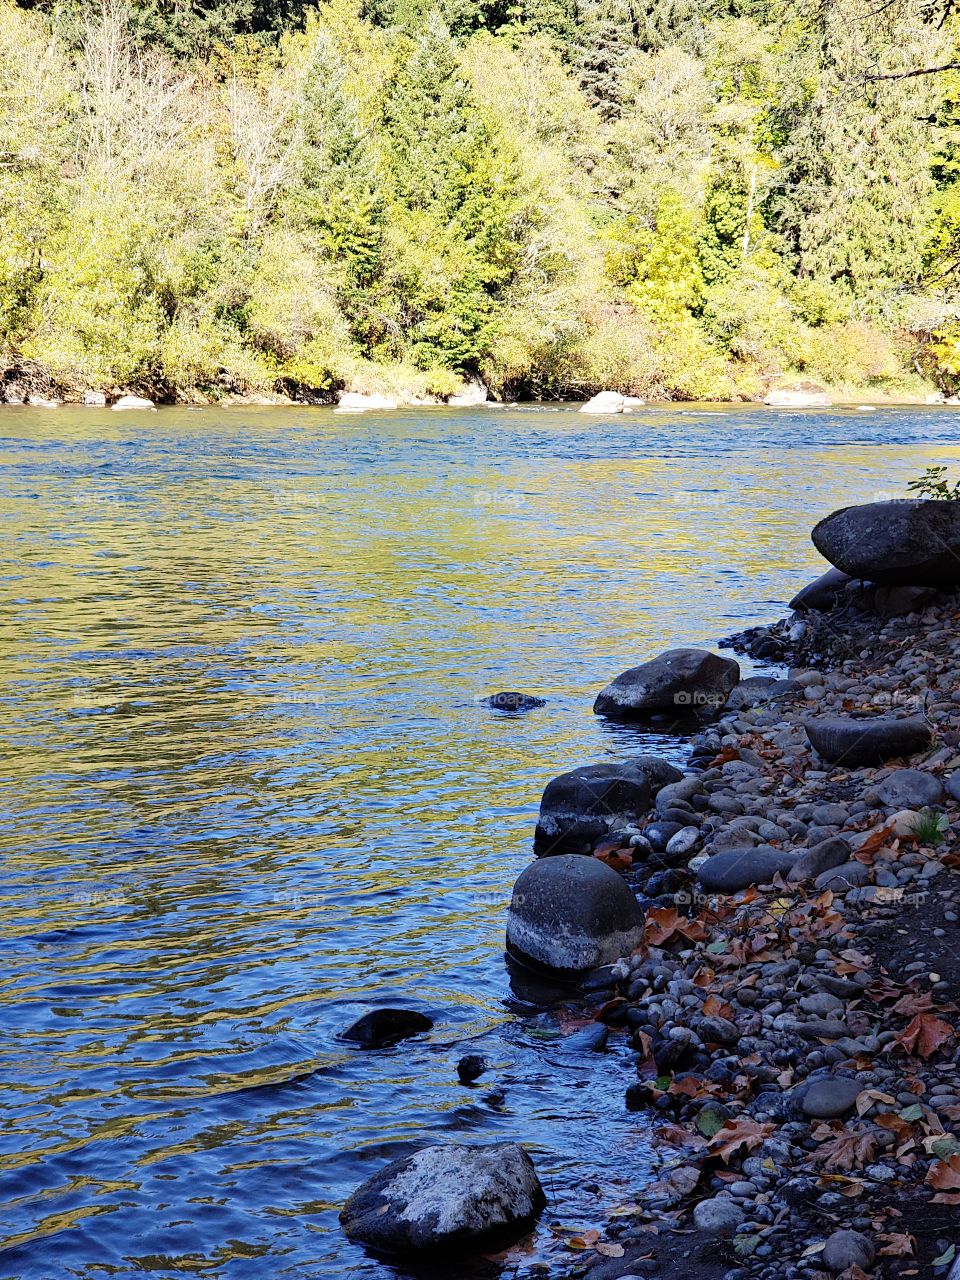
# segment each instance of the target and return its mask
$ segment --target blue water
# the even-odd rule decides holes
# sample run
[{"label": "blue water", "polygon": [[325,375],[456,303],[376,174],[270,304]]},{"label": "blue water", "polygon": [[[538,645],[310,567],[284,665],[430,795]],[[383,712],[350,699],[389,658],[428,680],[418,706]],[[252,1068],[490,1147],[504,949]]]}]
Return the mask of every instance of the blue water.
[{"label": "blue water", "polygon": [[[336,1208],[363,1176],[425,1141],[520,1139],[529,1144],[552,1200],[526,1259],[551,1257],[550,1221],[585,1229],[651,1178],[658,1156],[645,1120],[622,1109],[631,1069],[625,1045],[586,1058],[565,1052],[553,1016],[530,1014],[502,965],[503,916],[513,880],[528,861],[537,801],[547,779],[572,765],[649,746],[678,755],[682,746],[600,723],[590,714],[594,694],[615,673],[675,643],[712,643],[731,630],[780,615],[785,600],[820,565],[807,535],[812,522],[839,504],[904,493],[906,479],[960,455],[960,418],[950,409],[785,413],[753,408],[654,408],[607,421],[534,406],[342,417],[324,409],[166,409],[152,415],[0,408],[0,682],[3,791],[0,958],[0,1277],[390,1278],[395,1272],[342,1239]],[[437,1019],[428,1036],[378,1054],[338,1042],[337,1032],[373,1003],[413,1004]],[[503,687],[540,694],[548,705],[522,718],[497,716],[477,700]],[[460,1086],[454,1064],[465,1051],[484,1053],[491,1067],[476,1087]]]}]

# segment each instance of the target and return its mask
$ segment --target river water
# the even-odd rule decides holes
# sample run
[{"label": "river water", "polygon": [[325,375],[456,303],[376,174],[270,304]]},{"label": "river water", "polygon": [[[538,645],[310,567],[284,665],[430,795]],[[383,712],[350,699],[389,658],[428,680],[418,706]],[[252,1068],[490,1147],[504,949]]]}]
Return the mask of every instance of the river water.
[{"label": "river water", "polygon": [[[819,563],[807,534],[814,520],[842,503],[898,494],[927,465],[960,457],[959,418],[949,408],[787,413],[752,407],[655,407],[611,420],[580,416],[570,408],[526,406],[343,417],[324,409],[166,409],[154,414],[0,409],[0,570],[3,817],[0,827],[0,1278],[14,1280],[135,1276],[386,1280],[398,1274],[342,1239],[336,1208],[363,1177],[426,1141],[520,1139],[529,1144],[552,1201],[527,1258],[550,1257],[549,1222],[587,1229],[652,1178],[658,1157],[646,1120],[623,1111],[627,1051],[580,1056],[565,1051],[555,1020],[526,1009],[501,960],[504,913],[513,881],[528,861],[538,796],[551,775],[652,743],[676,757],[682,746],[596,721],[592,697],[612,675],[672,644],[708,642],[752,622],[771,620]],[[376,1003],[412,1004],[437,1019],[430,1035],[383,1052],[360,1052],[337,1040],[338,1030]],[[477,700],[501,688],[544,695],[547,706],[521,718],[496,715]],[[491,1067],[476,1087],[459,1085],[454,1064],[465,1051],[484,1053]]]}]

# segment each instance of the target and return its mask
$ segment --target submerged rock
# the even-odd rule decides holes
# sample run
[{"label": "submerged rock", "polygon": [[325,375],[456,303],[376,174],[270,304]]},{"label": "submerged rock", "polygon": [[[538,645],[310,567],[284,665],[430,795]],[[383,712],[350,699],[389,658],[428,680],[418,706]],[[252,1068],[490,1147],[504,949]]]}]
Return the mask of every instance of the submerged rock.
[{"label": "submerged rock", "polygon": [[658,712],[669,712],[679,716],[721,709],[739,680],[740,668],[736,661],[696,648],[679,648],[666,651],[649,661],[624,672],[602,690],[594,704],[594,713],[616,719],[642,718]]},{"label": "submerged rock", "polygon": [[126,395],[119,398],[112,406],[113,411],[136,410],[155,410],[156,406],[152,400],[142,397],[134,395]]},{"label": "submerged rock", "polygon": [[626,399],[622,394],[612,391],[603,391],[598,393],[580,407],[579,412],[595,414],[615,414],[624,412]]},{"label": "submerged rock", "polygon": [[609,963],[632,951],[642,940],[644,919],[642,910],[625,880],[599,859],[571,854],[537,860],[516,881],[507,918],[506,939],[508,951],[523,962],[554,971],[575,974]]},{"label": "submerged rock", "polygon": [[582,766],[557,777],[548,784],[542,796],[534,846],[539,855],[562,853],[588,853],[612,828],[629,824],[645,814],[657,792],[663,785],[679,781],[683,776],[680,770],[655,756],[642,755],[629,760]]},{"label": "submerged rock", "polygon": [[826,717],[804,721],[804,726],[809,740],[821,757],[829,763],[841,763],[849,768],[883,764],[888,760],[912,755],[929,747],[932,742],[932,733],[928,723],[917,717],[897,719],[893,717],[879,716],[859,719],[847,717]]},{"label": "submerged rock", "polygon": [[836,567],[854,578],[868,579],[882,586],[899,585],[927,587],[960,585],[960,503],[940,500],[906,499],[872,503],[846,507],[832,513],[815,526],[810,536],[820,553]]},{"label": "submerged rock", "polygon": [[509,1143],[486,1147],[451,1145],[429,1147],[389,1164],[358,1187],[344,1205],[339,1218],[348,1237],[386,1253],[407,1254],[448,1251],[475,1252],[504,1247],[518,1239],[530,1227],[547,1202],[532,1162],[520,1145]]},{"label": "submerged rock", "polygon": [[852,580],[849,575],[836,568],[832,567],[819,577],[800,590],[791,600],[788,607],[796,611],[808,611],[827,612],[835,607],[841,594]]},{"label": "submerged rock", "polygon": [[434,1024],[432,1019],[418,1011],[395,1008],[374,1009],[361,1017],[342,1033],[342,1039],[354,1041],[366,1048],[377,1048],[384,1047],[431,1029]]},{"label": "submerged rock", "polygon": [[340,393],[337,405],[334,412],[359,412],[396,409],[399,405],[396,399],[377,393],[359,393],[346,391]]},{"label": "submerged rock", "polygon": [[765,405],[772,407],[794,408],[829,407],[832,403],[829,393],[820,385],[808,380],[801,380],[773,388],[769,391],[764,401]]},{"label": "submerged rock", "polygon": [[507,712],[521,712],[545,706],[545,699],[515,691],[502,691],[481,699],[480,704],[495,710]]}]

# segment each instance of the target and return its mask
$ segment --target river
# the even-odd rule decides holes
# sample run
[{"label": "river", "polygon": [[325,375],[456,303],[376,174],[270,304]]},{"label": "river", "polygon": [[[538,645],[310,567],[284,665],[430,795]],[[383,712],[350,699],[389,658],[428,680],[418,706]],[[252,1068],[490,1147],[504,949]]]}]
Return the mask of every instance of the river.
[{"label": "river", "polygon": [[[501,951],[510,885],[526,864],[541,788],[567,767],[651,745],[679,757],[683,745],[600,723],[590,712],[594,694],[620,670],[676,643],[703,643],[774,616],[819,563],[808,534],[814,520],[841,504],[898,494],[927,464],[960,458],[957,411],[945,408],[787,413],[754,407],[662,406],[601,420],[558,405],[340,416],[321,408],[164,409],[154,414],[1,408],[0,568],[3,819],[0,825],[0,1080],[0,1279],[203,1276],[244,1280],[389,1280],[397,1273],[344,1241],[335,1216],[343,1197],[382,1163],[427,1141],[521,1139],[529,1144],[551,1200],[527,1259],[550,1257],[550,1222],[587,1229],[653,1177],[658,1155],[645,1118],[625,1113],[626,1049],[578,1057],[566,1053],[555,1024],[511,990]],[[413,1004],[437,1020],[429,1035],[384,1052],[360,1052],[336,1034],[374,1003]],[[541,694],[547,706],[519,718],[488,711],[478,699],[503,688]],[[459,1085],[454,1064],[465,1051],[483,1053],[491,1066],[476,1087]]]}]

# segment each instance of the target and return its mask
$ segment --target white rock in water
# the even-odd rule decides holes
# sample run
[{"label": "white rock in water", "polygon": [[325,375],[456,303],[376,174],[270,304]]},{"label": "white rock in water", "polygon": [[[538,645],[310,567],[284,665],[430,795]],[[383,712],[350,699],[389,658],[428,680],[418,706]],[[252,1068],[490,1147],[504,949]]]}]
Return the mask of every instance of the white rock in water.
[{"label": "white rock in water", "polygon": [[447,402],[451,407],[471,407],[486,403],[488,396],[488,388],[480,381],[467,381],[464,385],[464,389],[459,393],[450,396]]},{"label": "white rock in water", "polygon": [[547,1201],[531,1160],[519,1145],[507,1143],[482,1148],[455,1144],[429,1147],[391,1163],[363,1183],[346,1202],[339,1217],[346,1233],[350,1238],[387,1252],[407,1254],[455,1247],[473,1251],[487,1244],[502,1245],[517,1240],[532,1223]]},{"label": "white rock in water", "polygon": [[152,400],[134,395],[126,395],[117,400],[112,407],[113,411],[133,410],[137,409],[144,410],[155,410],[156,406]]},{"label": "white rock in water", "polygon": [[84,405],[90,407],[105,407],[107,402],[106,396],[103,392],[97,391],[86,391],[82,400]]},{"label": "white rock in water", "polygon": [[832,403],[828,392],[816,383],[805,380],[771,389],[764,402],[768,407],[794,408],[829,407]]},{"label": "white rock in water", "polygon": [[339,396],[337,405],[334,412],[353,413],[381,410],[392,410],[398,407],[396,400],[378,393],[370,393],[342,392]]},{"label": "white rock in water", "polygon": [[646,402],[642,397],[628,396],[624,396],[624,412],[630,411],[633,408],[641,407],[645,406]]},{"label": "white rock in water", "polygon": [[59,400],[42,397],[38,395],[31,395],[28,399],[29,406],[50,409],[58,408],[61,402]]},{"label": "white rock in water", "polygon": [[624,412],[625,404],[625,398],[622,394],[612,391],[601,391],[580,407],[579,412],[595,414],[611,414]]}]

